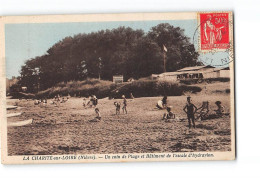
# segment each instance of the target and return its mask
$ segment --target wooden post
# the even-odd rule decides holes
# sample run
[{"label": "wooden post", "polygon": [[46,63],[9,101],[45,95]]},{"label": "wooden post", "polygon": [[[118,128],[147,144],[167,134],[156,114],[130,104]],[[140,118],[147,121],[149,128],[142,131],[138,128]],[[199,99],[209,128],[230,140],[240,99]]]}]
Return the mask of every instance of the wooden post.
[{"label": "wooden post", "polygon": [[167,52],[163,51],[163,55],[164,67],[164,72],[166,72],[166,53]]},{"label": "wooden post", "polygon": [[99,59],[99,80],[101,80],[101,72],[102,64],[102,60],[100,56]]}]

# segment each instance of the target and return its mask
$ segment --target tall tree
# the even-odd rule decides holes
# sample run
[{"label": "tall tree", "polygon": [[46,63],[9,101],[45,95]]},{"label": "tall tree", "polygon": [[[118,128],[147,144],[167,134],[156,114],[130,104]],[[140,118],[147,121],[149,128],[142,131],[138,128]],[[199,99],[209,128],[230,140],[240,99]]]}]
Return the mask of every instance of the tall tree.
[{"label": "tall tree", "polygon": [[[157,43],[159,47],[160,47],[162,52],[164,51],[164,45],[167,49],[166,56],[166,71],[175,71],[178,69],[188,66],[193,66],[199,64],[197,61],[199,54],[195,50],[194,45],[190,43],[190,39],[186,36],[184,34],[184,30],[178,27],[173,26],[168,23],[161,23],[151,29],[148,33],[148,37]],[[161,58],[163,59],[163,55]]]},{"label": "tall tree", "polygon": [[103,30],[86,34],[79,34],[72,37],[67,37],[53,45],[43,56],[33,58],[27,61],[21,68],[21,84],[28,87],[29,91],[34,92],[51,87],[60,82],[66,82],[72,80],[82,80],[88,78],[99,78],[106,80],[112,80],[113,75],[124,75],[125,79],[132,78],[139,78],[148,76],[154,73],[161,73],[164,71],[163,58],[163,46],[167,47],[166,60],[167,71],[174,71],[180,68],[197,65],[198,54],[195,49],[193,44],[191,44],[189,38],[184,35],[184,30],[166,23],[162,23],[154,27],[147,33],[142,30],[134,30],[129,27],[120,27],[110,30]]}]

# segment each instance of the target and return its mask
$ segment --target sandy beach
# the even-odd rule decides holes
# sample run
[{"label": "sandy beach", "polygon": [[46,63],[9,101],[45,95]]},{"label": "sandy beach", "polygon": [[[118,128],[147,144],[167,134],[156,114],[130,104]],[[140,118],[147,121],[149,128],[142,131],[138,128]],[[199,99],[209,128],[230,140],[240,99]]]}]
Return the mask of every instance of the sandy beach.
[{"label": "sandy beach", "polygon": [[[173,111],[177,118],[168,122],[161,121],[162,117],[166,110],[159,110],[154,108],[157,102],[162,97],[148,97],[131,99],[127,99],[128,103],[127,109],[129,114],[122,114],[122,109],[120,115],[115,115],[115,111],[114,100],[122,103],[122,99],[114,99],[110,100],[106,98],[100,99],[98,104],[102,117],[101,122],[90,122],[95,116],[94,108],[83,108],[83,98],[70,98],[68,102],[62,103],[57,107],[50,104],[46,106],[34,105],[33,100],[19,100],[13,99],[9,101],[10,106],[16,104],[20,107],[7,112],[22,112],[21,116],[16,116],[8,118],[8,123],[12,123],[32,119],[32,124],[21,126],[8,126],[8,151],[9,155],[47,155],[70,154],[98,154],[121,153],[152,153],[196,151],[231,151],[231,139],[230,116],[225,116],[220,118],[202,121],[196,121],[196,129],[189,129],[186,115],[183,111],[186,101],[186,96],[173,96],[168,98],[169,105],[173,106]],[[192,101],[197,107],[201,106],[203,101],[209,101],[210,114],[216,109],[215,101],[220,100],[225,108],[225,111],[229,112],[230,101],[229,100],[229,94],[223,93],[214,93],[215,88],[210,84],[207,89],[196,95],[191,95]],[[219,85],[215,82],[214,86],[221,86],[226,89],[225,85]]]}]

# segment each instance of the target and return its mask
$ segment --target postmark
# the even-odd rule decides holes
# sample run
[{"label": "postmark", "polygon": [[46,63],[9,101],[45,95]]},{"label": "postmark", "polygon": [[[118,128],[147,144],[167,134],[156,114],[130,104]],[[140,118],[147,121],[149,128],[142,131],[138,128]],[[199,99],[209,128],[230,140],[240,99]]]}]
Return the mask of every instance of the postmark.
[{"label": "postmark", "polygon": [[205,65],[210,65],[216,67],[223,67],[227,66],[234,61],[234,60],[233,44],[229,43],[229,48],[228,48],[223,51],[219,51],[215,49],[210,50],[208,53],[204,53],[199,56],[198,60],[204,64]]}]

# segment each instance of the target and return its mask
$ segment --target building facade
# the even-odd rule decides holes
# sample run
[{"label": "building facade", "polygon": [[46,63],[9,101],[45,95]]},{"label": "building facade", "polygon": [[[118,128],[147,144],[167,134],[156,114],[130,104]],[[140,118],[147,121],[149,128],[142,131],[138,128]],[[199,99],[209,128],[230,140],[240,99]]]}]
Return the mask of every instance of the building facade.
[{"label": "building facade", "polygon": [[191,79],[199,79],[218,78],[229,78],[230,76],[230,72],[229,67],[221,68],[216,68],[212,66],[208,65],[209,66],[200,66],[190,67],[186,67],[175,72],[167,72],[160,74],[152,74],[151,77],[153,79],[172,81],[184,80]]}]

